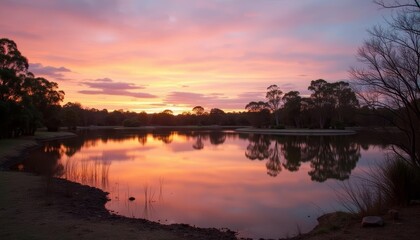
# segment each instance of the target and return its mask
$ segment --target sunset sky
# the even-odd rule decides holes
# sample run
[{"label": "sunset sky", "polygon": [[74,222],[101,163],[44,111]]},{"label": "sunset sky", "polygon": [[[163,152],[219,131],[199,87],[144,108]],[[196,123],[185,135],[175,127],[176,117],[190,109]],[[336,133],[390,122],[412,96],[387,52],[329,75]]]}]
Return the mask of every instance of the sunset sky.
[{"label": "sunset sky", "polygon": [[348,68],[356,63],[356,50],[368,36],[367,29],[383,22],[389,11],[381,9],[370,0],[171,0],[64,0],[60,1],[36,0],[2,0],[0,10],[0,37],[14,40],[22,53],[30,61],[30,71],[51,81],[55,81],[66,94],[64,102],[79,102],[85,107],[111,110],[120,109],[133,111],[160,112],[168,108],[177,113],[190,110],[198,104],[208,110],[215,107],[228,111],[242,111],[249,101],[264,100],[266,87],[275,83],[285,92],[296,90],[308,95],[307,87],[311,80],[322,78],[328,81],[349,80]]}]

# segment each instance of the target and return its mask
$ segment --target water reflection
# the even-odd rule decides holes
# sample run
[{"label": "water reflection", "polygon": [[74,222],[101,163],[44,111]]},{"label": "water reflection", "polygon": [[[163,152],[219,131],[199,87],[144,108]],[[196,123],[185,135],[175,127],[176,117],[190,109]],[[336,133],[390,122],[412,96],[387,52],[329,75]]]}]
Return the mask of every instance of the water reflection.
[{"label": "water reflection", "polygon": [[[202,227],[227,227],[240,232],[242,237],[267,238],[276,238],[295,234],[289,229],[295,229],[298,224],[302,232],[310,230],[316,223],[316,216],[320,214],[319,208],[326,212],[333,204],[335,195],[327,185],[318,183],[328,180],[337,181],[349,178],[366,155],[381,156],[381,150],[386,144],[363,135],[353,136],[298,136],[275,136],[215,131],[185,131],[181,132],[163,131],[144,132],[140,131],[80,131],[79,137],[46,143],[44,147],[33,152],[19,167],[41,174],[59,177],[100,188],[110,193],[111,201],[107,203],[107,208],[126,216],[143,218],[164,223],[186,223]],[[135,197],[135,201],[129,201],[129,197]]]},{"label": "water reflection", "polygon": [[267,175],[275,177],[281,172],[282,167],[290,171],[298,171],[302,163],[306,162],[310,163],[311,169],[308,173],[313,181],[322,182],[331,178],[341,180],[348,179],[357,162],[361,158],[360,150],[362,146],[347,136],[278,136],[251,134],[248,139],[249,143],[245,152],[245,156],[251,160],[266,160]]}]

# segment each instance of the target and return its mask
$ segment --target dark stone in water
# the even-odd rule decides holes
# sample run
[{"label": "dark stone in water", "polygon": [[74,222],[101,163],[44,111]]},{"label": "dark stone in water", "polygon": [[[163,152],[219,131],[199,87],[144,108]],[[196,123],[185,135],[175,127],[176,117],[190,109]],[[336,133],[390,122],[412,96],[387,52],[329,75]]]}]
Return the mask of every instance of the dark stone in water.
[{"label": "dark stone in water", "polygon": [[384,222],[382,218],[378,216],[367,216],[362,219],[362,224],[361,222],[362,227],[375,227],[384,226]]},{"label": "dark stone in water", "polygon": [[129,197],[130,202],[131,201],[134,201],[136,199],[133,197]]}]

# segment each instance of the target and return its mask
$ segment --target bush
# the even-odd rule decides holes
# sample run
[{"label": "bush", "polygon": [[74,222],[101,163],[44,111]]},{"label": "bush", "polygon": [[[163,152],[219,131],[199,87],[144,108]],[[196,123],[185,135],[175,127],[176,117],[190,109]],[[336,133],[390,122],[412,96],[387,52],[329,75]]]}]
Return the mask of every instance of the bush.
[{"label": "bush", "polygon": [[123,126],[126,127],[139,127],[141,124],[139,119],[135,118],[128,118],[130,119],[125,119],[123,122]]},{"label": "bush", "polygon": [[358,184],[352,184],[348,182],[342,185],[344,192],[339,194],[339,199],[344,207],[351,212],[361,216],[374,215],[379,215],[384,213],[391,208],[397,206],[405,206],[409,204],[410,200],[420,199],[420,190],[418,186],[420,186],[420,170],[405,160],[395,156],[393,159],[388,159],[385,164],[369,171],[367,177],[363,177]]}]

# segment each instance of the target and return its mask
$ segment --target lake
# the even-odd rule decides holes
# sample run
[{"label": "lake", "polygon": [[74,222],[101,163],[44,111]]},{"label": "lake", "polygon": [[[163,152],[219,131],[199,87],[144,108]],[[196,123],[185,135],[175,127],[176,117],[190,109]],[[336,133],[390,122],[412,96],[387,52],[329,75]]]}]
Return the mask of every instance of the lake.
[{"label": "lake", "polygon": [[[370,134],[359,134],[348,136],[282,136],[251,134],[239,134],[232,131],[171,131],[97,130],[97,131],[77,131],[78,137],[45,143],[42,148],[33,151],[25,161],[18,166],[19,169],[62,178],[99,188],[110,193],[106,207],[111,211],[128,217],[143,218],[164,224],[184,223],[199,227],[228,228],[239,233],[239,237],[264,238],[275,238],[293,236],[300,232],[309,232],[317,223],[317,217],[325,213],[344,209],[336,197],[341,182],[350,180],[384,159],[387,146],[380,138]],[[130,201],[129,197],[134,197],[135,201]]]}]

